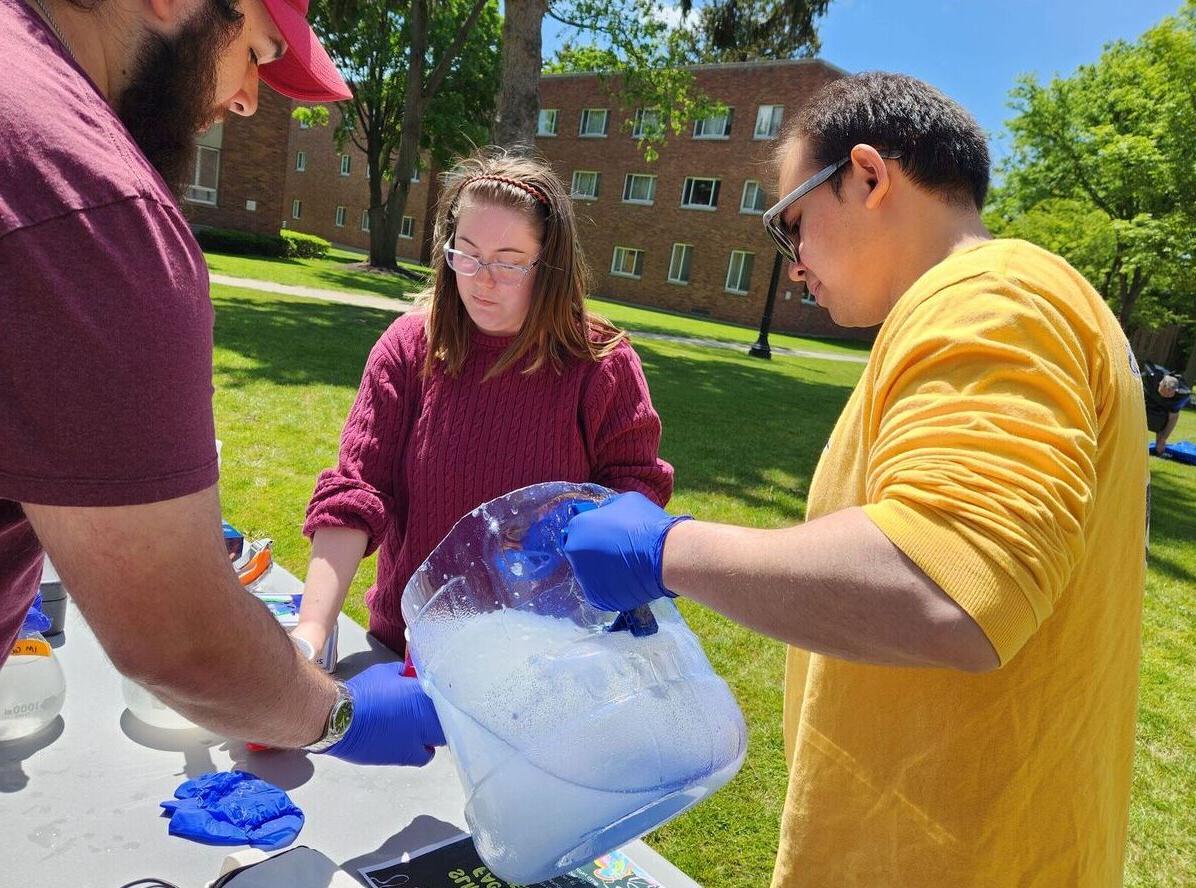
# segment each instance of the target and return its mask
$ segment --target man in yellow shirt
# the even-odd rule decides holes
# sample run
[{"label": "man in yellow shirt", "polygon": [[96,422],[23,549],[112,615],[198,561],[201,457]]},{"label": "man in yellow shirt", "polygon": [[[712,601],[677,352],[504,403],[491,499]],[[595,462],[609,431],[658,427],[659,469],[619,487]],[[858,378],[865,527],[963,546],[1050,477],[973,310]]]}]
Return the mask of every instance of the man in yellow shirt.
[{"label": "man in yellow shirt", "polygon": [[1024,242],[993,240],[980,221],[990,172],[984,136],[967,112],[927,84],[899,75],[865,74],[833,82],[802,111],[783,142],[779,193],[787,195],[765,218],[791,270],[841,325],[882,325],[868,365],[831,435],[812,482],[806,524],[781,530],[757,530],[686,520],[629,493],[571,519],[565,547],[588,600],[605,610],[627,610],[663,595],[682,594],[788,644],[785,733],[790,775],[773,886],[1112,886],[1121,884],[1134,734],[1144,569],[1148,472],[1139,377],[1127,341],[1099,294],[1062,259]]}]

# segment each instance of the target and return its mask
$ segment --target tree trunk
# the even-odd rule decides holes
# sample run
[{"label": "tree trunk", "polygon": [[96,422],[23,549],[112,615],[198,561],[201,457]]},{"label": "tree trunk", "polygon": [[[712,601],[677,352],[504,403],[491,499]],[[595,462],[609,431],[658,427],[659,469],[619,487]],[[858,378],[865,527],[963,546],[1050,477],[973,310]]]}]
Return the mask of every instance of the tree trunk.
[{"label": "tree trunk", "polygon": [[1128,333],[1133,311],[1138,298],[1145,288],[1148,278],[1142,272],[1140,267],[1135,267],[1131,280],[1127,284],[1125,274],[1120,275],[1122,296],[1118,318],[1123,331]]},{"label": "tree trunk", "polygon": [[538,84],[542,63],[542,23],[548,7],[547,0],[506,0],[502,37],[502,74],[494,132],[494,144],[510,148],[521,147],[531,148],[534,144],[539,108]]}]

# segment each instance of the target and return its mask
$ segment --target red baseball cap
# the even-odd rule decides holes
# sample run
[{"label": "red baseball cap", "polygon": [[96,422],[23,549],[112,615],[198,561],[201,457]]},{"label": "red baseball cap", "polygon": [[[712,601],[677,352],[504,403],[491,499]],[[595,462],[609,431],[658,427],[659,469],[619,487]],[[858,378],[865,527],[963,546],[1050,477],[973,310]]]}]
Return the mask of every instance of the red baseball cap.
[{"label": "red baseball cap", "polygon": [[259,77],[281,95],[302,101],[327,102],[351,99],[351,92],[333,62],[318,40],[307,20],[309,0],[261,0],[264,6],[286,42],[287,50],[279,60],[260,66]]}]

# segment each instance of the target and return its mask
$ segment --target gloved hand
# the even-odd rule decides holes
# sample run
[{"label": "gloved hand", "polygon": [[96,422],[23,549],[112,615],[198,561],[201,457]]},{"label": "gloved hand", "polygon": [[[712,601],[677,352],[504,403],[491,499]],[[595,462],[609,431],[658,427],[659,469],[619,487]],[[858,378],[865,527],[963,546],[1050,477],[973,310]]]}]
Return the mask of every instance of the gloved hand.
[{"label": "gloved hand", "polygon": [[589,604],[606,611],[630,611],[663,596],[675,597],[661,582],[663,545],[668,532],[678,522],[693,518],[687,515],[672,516],[637,491],[614,496],[596,509],[579,513],[570,520],[565,531],[564,550]]},{"label": "gloved hand", "polygon": [[353,715],[346,736],[327,750],[327,754],[358,764],[394,764],[423,766],[434,756],[434,747],[444,745],[446,741],[432,702],[422,689],[417,679],[403,676],[404,663],[376,664],[346,682],[353,695]]},{"label": "gloved hand", "polygon": [[170,817],[169,834],[209,844],[226,845],[247,844],[268,850],[284,847],[292,842],[304,825],[304,815],[283,790],[247,772],[234,770],[226,773],[208,773],[184,782],[175,792],[175,799],[162,802],[161,806]]}]

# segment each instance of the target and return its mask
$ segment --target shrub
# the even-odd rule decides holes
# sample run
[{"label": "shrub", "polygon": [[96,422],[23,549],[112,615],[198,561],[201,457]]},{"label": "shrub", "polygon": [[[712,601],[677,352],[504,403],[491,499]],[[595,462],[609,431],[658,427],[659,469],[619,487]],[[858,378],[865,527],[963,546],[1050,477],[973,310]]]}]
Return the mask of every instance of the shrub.
[{"label": "shrub", "polygon": [[255,255],[271,257],[286,257],[291,254],[290,242],[277,235],[264,235],[241,231],[213,228],[197,228],[194,233],[203,250],[240,255]]},{"label": "shrub", "polygon": [[331,245],[329,241],[317,236],[283,229],[280,233],[282,237],[287,243],[290,250],[287,255],[302,258],[325,258]]}]

